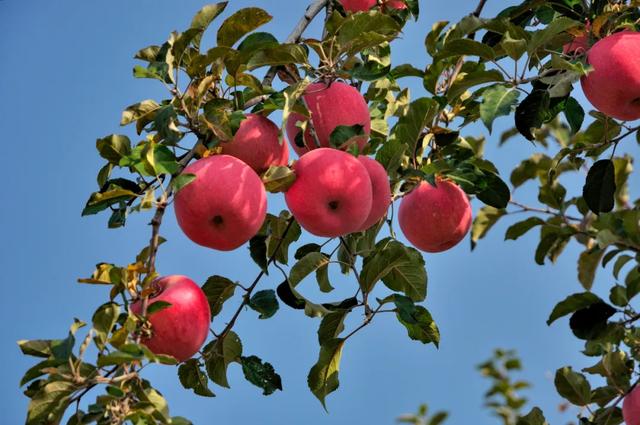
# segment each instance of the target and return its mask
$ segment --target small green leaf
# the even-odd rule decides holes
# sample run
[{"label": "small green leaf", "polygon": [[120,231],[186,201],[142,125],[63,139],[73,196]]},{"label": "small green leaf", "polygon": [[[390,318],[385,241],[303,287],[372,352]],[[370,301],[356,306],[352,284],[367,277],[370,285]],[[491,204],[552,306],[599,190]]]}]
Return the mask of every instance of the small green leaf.
[{"label": "small green leaf", "polygon": [[483,91],[483,100],[480,106],[480,116],[483,122],[491,134],[493,121],[500,116],[510,115],[517,104],[519,96],[519,92],[515,89],[506,87],[502,85],[494,85]]},{"label": "small green leaf", "polygon": [[240,339],[235,332],[231,331],[226,335],[219,339],[212,341],[203,348],[206,370],[211,380],[222,387],[229,388],[229,384],[227,378],[227,370],[229,365],[233,362],[239,362],[243,349]]},{"label": "small green leaf", "polygon": [[478,241],[485,237],[489,230],[507,213],[502,209],[497,209],[491,206],[487,206],[480,209],[473,221],[471,231],[471,243],[472,249],[474,249]]},{"label": "small green leaf", "polygon": [[207,378],[206,374],[202,370],[198,360],[196,359],[189,359],[189,360],[181,364],[178,369],[178,374],[180,382],[185,389],[192,389],[195,394],[206,397],[213,397],[216,395],[208,388]]},{"label": "small green leaf", "polygon": [[525,234],[530,230],[537,226],[542,226],[545,222],[541,219],[537,217],[531,217],[523,221],[517,223],[509,227],[506,232],[505,236],[505,240],[516,240]]},{"label": "small green leaf", "polygon": [[202,289],[207,297],[210,306],[212,319],[221,312],[224,303],[233,296],[236,286],[234,282],[222,276],[215,275],[210,277],[209,277],[202,287]]},{"label": "small green leaf", "polygon": [[338,149],[342,148],[347,145],[352,145],[352,141],[357,138],[361,138],[365,135],[364,130],[364,126],[359,124],[351,126],[339,125],[333,130],[330,136],[330,146]]},{"label": "small green leaf", "polygon": [[608,319],[618,311],[603,301],[599,301],[585,308],[579,310],[574,313],[570,319],[570,327],[576,337],[585,340],[591,340],[600,338],[607,330]]},{"label": "small green leaf", "polygon": [[250,299],[249,303],[249,307],[256,311],[260,314],[258,319],[267,319],[271,317],[276,313],[279,308],[279,304],[276,298],[274,290],[263,290],[255,293]]},{"label": "small green leaf", "polygon": [[269,192],[274,193],[286,192],[296,180],[295,174],[289,167],[283,166],[271,166],[262,176],[262,181],[265,185],[265,189]]},{"label": "small green leaf", "polygon": [[590,210],[596,214],[604,212],[610,212],[614,208],[616,187],[615,178],[615,167],[613,161],[606,159],[595,162],[588,172],[586,182],[583,188],[583,196]]},{"label": "small green leaf", "polygon": [[605,251],[596,247],[597,248],[584,250],[580,255],[578,262],[578,277],[579,281],[586,290],[590,290],[592,288],[595,278],[596,271]]},{"label": "small green leaf", "polygon": [[96,142],[96,147],[101,157],[107,160],[110,164],[118,165],[122,157],[129,155],[131,151],[131,144],[130,140],[127,136],[114,134],[98,140]]},{"label": "small green leaf", "polygon": [[556,373],[554,382],[558,393],[573,404],[579,406],[585,406],[589,404],[591,400],[591,388],[584,375],[573,371],[569,366],[558,370]]},{"label": "small green leaf", "polygon": [[297,286],[306,276],[320,268],[329,264],[329,258],[324,254],[320,252],[311,252],[296,263],[291,269],[289,277],[289,282],[292,287]]},{"label": "small green leaf", "polygon": [[415,304],[410,298],[395,294],[392,297],[397,309],[396,315],[398,319],[406,328],[411,339],[419,341],[425,344],[434,343],[438,348],[440,340],[440,333],[438,328],[430,313],[423,307]]},{"label": "small green leaf", "polygon": [[345,341],[344,339],[336,338],[327,341],[321,346],[318,361],[311,369],[308,376],[308,385],[311,391],[318,399],[326,410],[326,396],[336,390],[339,385],[339,371],[342,351]]},{"label": "small green leaf", "polygon": [[331,313],[326,315],[322,320],[318,330],[318,339],[320,346],[325,344],[334,338],[338,338],[340,333],[344,330],[344,321],[350,310],[345,310]]},{"label": "small green leaf", "polygon": [[110,302],[102,305],[97,309],[92,318],[93,328],[96,333],[94,340],[99,349],[103,349],[107,341],[108,337],[116,323],[120,313],[120,308],[118,304]]},{"label": "small green leaf", "polygon": [[168,302],[164,301],[156,301],[149,305],[147,312],[147,315],[150,316],[155,313],[159,312],[170,307],[171,307],[172,304]]},{"label": "small green leaf", "polygon": [[569,97],[566,102],[564,112],[566,118],[574,134],[580,131],[585,117],[585,111],[577,100],[573,97]]},{"label": "small green leaf", "polygon": [[518,418],[516,425],[548,425],[548,424],[541,409],[536,407],[531,410],[531,412],[526,415],[522,417]]},{"label": "small green leaf", "polygon": [[598,296],[590,292],[584,292],[571,295],[555,306],[547,322],[549,326],[555,321],[560,318],[585,308],[602,301]]},{"label": "small green leaf", "polygon": [[251,356],[247,357],[241,357],[241,363],[243,372],[246,379],[250,382],[263,390],[263,395],[269,395],[278,390],[282,390],[282,385],[281,378],[275,371],[273,367],[270,363],[264,362],[256,356]]},{"label": "small green leaf", "polygon": [[182,189],[191,183],[196,179],[196,175],[187,173],[183,173],[174,177],[171,181],[171,187],[175,193],[179,192]]},{"label": "small green leaf", "polygon": [[260,8],[253,7],[241,9],[236,12],[224,21],[218,31],[217,36],[217,40],[218,46],[227,47],[231,47],[246,34],[269,22],[272,18],[267,12]]},{"label": "small green leaf", "polygon": [[200,10],[196,14],[192,20],[190,28],[200,30],[200,33],[194,37],[193,42],[194,46],[199,50],[202,34],[208,27],[214,19],[222,13],[229,2],[225,1],[220,3],[206,5]]}]

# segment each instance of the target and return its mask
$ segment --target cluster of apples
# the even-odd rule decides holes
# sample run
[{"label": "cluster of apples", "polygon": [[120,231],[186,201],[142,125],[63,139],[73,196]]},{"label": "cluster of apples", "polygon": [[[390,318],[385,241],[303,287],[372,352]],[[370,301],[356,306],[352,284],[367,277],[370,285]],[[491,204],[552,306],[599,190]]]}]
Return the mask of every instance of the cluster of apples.
[{"label": "cluster of apples", "polygon": [[586,97],[595,108],[609,116],[624,121],[640,119],[640,32],[622,31],[608,36],[600,40],[589,48],[589,39],[587,35],[579,36],[569,45],[565,46],[565,54],[578,50],[585,50],[587,62],[593,67],[593,71],[581,79],[581,85]]},{"label": "cluster of apples", "polygon": [[[311,117],[292,113],[286,125],[287,138],[300,157],[292,166],[296,179],[285,193],[286,204],[299,224],[313,235],[332,238],[367,230],[385,218],[392,201],[389,177],[383,166],[375,160],[364,155],[355,156],[345,150],[357,145],[360,152],[367,146],[371,128],[370,115],[366,100],[354,87],[342,81],[311,83],[302,96]],[[186,167],[183,172],[195,175],[195,179],[176,194],[174,203],[177,222],[187,237],[197,244],[214,249],[226,251],[238,248],[255,236],[266,218],[267,198],[264,185],[259,175],[272,166],[287,166],[289,161],[288,145],[280,142],[278,126],[265,117],[251,113],[241,124],[233,140],[221,143],[221,154],[205,157]],[[402,200],[399,211],[399,221],[402,231],[412,244],[425,252],[440,252],[451,248],[463,239],[471,226],[471,208],[467,196],[457,185],[445,180],[438,180],[437,188],[423,181]],[[151,315],[152,336],[142,341],[155,353],[171,355],[182,361],[188,359],[200,349],[207,336],[211,315],[205,294],[194,282],[184,276],[166,276],[153,283],[156,292],[149,299],[150,304],[159,301],[167,301],[172,305]],[[338,126],[356,126],[363,127],[363,134],[352,138],[338,148],[331,147],[331,134]],[[132,311],[137,314],[143,310],[139,300],[132,305]],[[309,120],[304,135],[299,123]]]}]

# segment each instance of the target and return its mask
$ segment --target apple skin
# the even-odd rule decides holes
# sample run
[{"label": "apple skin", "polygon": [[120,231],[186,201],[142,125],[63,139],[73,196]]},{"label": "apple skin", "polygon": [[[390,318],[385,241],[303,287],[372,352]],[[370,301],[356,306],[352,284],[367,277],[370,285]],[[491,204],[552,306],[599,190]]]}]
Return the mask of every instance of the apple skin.
[{"label": "apple skin", "polygon": [[356,12],[367,11],[377,4],[377,0],[340,0],[340,2],[345,10],[345,11],[350,12]]},{"label": "apple skin", "polygon": [[[374,7],[377,3],[377,0],[340,0],[340,2],[345,10],[345,11],[350,12],[356,12],[367,11]],[[388,0],[385,2],[385,6],[394,9],[399,10],[406,9],[407,5],[401,0]]]},{"label": "apple skin", "polygon": [[318,148],[304,155],[294,164],[293,168],[297,179],[285,194],[286,204],[299,224],[312,234],[323,237],[336,237],[358,231],[368,217],[372,207],[372,186],[368,171],[354,156],[339,150],[327,148]]},{"label": "apple skin", "polygon": [[[306,90],[303,99],[311,115],[310,123],[312,125],[320,145],[319,147],[309,127],[305,133],[304,138],[306,146],[302,147],[296,145],[296,137],[301,129],[295,125],[299,121],[307,121],[306,117],[294,112],[289,117],[286,124],[286,131],[288,139],[296,153],[300,156],[309,151],[321,147],[330,147],[330,136],[337,126],[352,126],[358,124],[364,126],[364,135],[353,140],[359,146],[360,150],[364,149],[368,141],[371,127],[371,121],[367,102],[357,89],[343,82],[335,81],[329,84],[323,82],[311,84]],[[344,145],[343,150],[349,147]]]},{"label": "apple skin", "polygon": [[[156,279],[152,284],[158,290],[157,294],[151,296],[148,301],[149,306],[158,301],[168,302],[172,305],[148,316],[152,329],[152,337],[140,341],[154,353],[173,356],[181,362],[190,358],[199,351],[208,336],[211,319],[210,307],[205,294],[199,286],[186,276],[176,275],[171,275]],[[142,314],[142,301],[138,300],[131,305],[131,311],[136,314]]]},{"label": "apple skin", "polygon": [[640,116],[640,32],[625,31],[614,34],[602,39],[592,46],[587,55],[587,61],[595,69],[581,79],[582,88],[587,98],[595,108],[607,115],[620,120],[637,120]]},{"label": "apple skin", "polygon": [[264,172],[271,166],[286,166],[289,158],[289,152],[287,142],[280,143],[278,127],[270,120],[263,116],[255,114],[248,114],[246,119],[242,121],[238,130],[232,141],[221,143],[222,153],[228,155],[235,157],[243,161],[259,174]]},{"label": "apple skin", "polygon": [[378,161],[362,155],[357,158],[367,170],[371,179],[372,189],[372,207],[368,217],[358,231],[364,231],[370,228],[381,220],[386,215],[391,202],[391,192],[388,174],[382,165]]},{"label": "apple skin", "polygon": [[472,220],[472,211],[467,195],[454,183],[444,180],[438,180],[436,188],[426,182],[422,182],[411,192],[404,197],[400,205],[398,217],[402,232],[415,247],[425,252],[434,253],[446,251],[459,243],[469,231]]},{"label": "apple skin", "polygon": [[626,425],[640,425],[640,386],[637,386],[631,393],[626,396],[623,402],[623,406],[622,410],[624,419]]},{"label": "apple skin", "polygon": [[216,155],[201,159],[185,168],[184,173],[196,175],[196,179],[177,193],[175,197],[175,211],[178,224],[186,235],[194,242],[205,247],[225,251],[233,250],[244,244],[258,232],[266,217],[267,201],[265,188],[259,176],[247,165],[237,158],[227,155]]}]

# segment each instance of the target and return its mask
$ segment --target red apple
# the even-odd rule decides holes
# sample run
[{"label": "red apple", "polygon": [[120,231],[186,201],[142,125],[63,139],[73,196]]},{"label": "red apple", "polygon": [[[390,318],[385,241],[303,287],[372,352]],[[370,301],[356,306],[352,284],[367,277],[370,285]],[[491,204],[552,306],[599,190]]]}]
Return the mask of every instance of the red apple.
[{"label": "red apple", "polygon": [[[158,301],[169,302],[171,305],[148,316],[151,326],[152,337],[140,341],[154,353],[173,356],[180,361],[184,361],[192,357],[201,348],[207,337],[211,320],[211,314],[209,304],[206,296],[200,287],[187,277],[179,275],[172,275],[156,279],[151,285],[157,291],[149,297],[148,306]],[[142,302],[139,300],[131,305],[131,311],[136,314],[142,314]]]},{"label": "red apple", "polygon": [[386,0],[388,1],[384,4],[389,8],[398,10],[402,10],[407,9],[407,5],[406,4],[403,0]]},{"label": "red apple", "polygon": [[630,394],[625,397],[622,410],[623,412],[624,421],[626,425],[640,425],[640,386],[636,386],[636,387]]},{"label": "red apple", "polygon": [[345,10],[349,12],[354,12],[367,11],[377,4],[377,0],[339,0]]},{"label": "red apple", "polygon": [[294,165],[293,169],[297,179],[285,194],[286,203],[293,215],[301,226],[314,235],[325,237],[337,237],[358,231],[368,217],[372,207],[372,183],[366,168],[352,155],[335,149],[319,148],[304,155]]},{"label": "red apple", "polygon": [[243,161],[258,173],[266,171],[270,166],[287,165],[288,159],[288,147],[286,142],[281,143],[279,136],[279,129],[273,122],[264,116],[253,114],[248,114],[247,118],[241,122],[239,129],[231,142],[221,142],[222,153],[228,155],[233,156]]},{"label": "red apple", "polygon": [[399,223],[403,233],[414,246],[423,251],[433,253],[440,252],[450,249],[461,241],[469,231],[472,220],[472,211],[467,195],[454,183],[444,180],[438,180],[436,188],[426,182],[421,182],[416,188],[403,198],[399,210]]},{"label": "red apple", "polygon": [[362,155],[357,158],[367,170],[371,179],[372,189],[372,207],[368,217],[359,230],[363,231],[368,229],[378,222],[387,215],[388,209],[391,203],[391,192],[388,174],[382,165],[378,161]]},{"label": "red apple", "polygon": [[[352,12],[357,12],[368,11],[377,4],[377,0],[340,0],[341,3],[345,11]],[[399,10],[407,8],[407,5],[401,0],[387,0],[382,2],[389,8]]]},{"label": "red apple", "polygon": [[197,161],[186,168],[183,173],[196,175],[196,179],[177,193],[175,197],[175,211],[178,223],[185,234],[194,242],[203,246],[219,250],[228,251],[238,248],[254,236],[259,230],[266,216],[266,192],[260,177],[247,165],[237,158],[226,155],[215,155]]},{"label": "red apple", "polygon": [[[286,128],[287,136],[294,150],[300,155],[319,147],[330,147],[330,137],[333,131],[339,126],[363,125],[364,129],[364,135],[353,139],[350,143],[356,143],[361,151],[368,142],[371,125],[370,116],[366,100],[354,87],[342,82],[336,81],[330,83],[323,82],[311,84],[306,90],[303,99],[310,113],[310,121],[307,126],[307,130],[303,138],[305,146],[298,146],[296,139],[301,130],[295,124],[300,121],[306,121],[307,118],[297,113],[292,113],[287,120]],[[343,150],[350,146],[342,146]]]},{"label": "red apple", "polygon": [[587,55],[587,61],[595,69],[590,73],[581,79],[582,87],[587,98],[596,109],[609,116],[621,120],[635,120],[640,118],[640,32],[623,31],[609,36],[597,42],[589,51]]}]

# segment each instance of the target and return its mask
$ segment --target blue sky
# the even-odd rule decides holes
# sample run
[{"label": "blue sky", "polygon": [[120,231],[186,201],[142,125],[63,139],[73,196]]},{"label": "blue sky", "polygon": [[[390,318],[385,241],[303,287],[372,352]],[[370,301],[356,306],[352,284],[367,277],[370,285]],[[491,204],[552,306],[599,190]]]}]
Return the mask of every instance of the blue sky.
[{"label": "blue sky", "polygon": [[[75,284],[77,277],[87,276],[98,262],[126,263],[149,241],[148,215],[133,216],[125,229],[107,230],[105,216],[79,217],[87,195],[96,189],[95,176],[101,164],[95,150],[95,139],[114,132],[129,132],[118,127],[121,111],[128,105],[147,98],[161,99],[165,94],[158,83],[132,78],[133,54],[139,48],[165,40],[171,30],[187,28],[192,15],[205,3],[194,0],[83,1],[0,0],[0,94],[0,131],[3,148],[0,176],[5,192],[5,205],[0,211],[0,264],[4,294],[0,302],[0,396],[3,402],[3,424],[23,423],[28,401],[17,388],[21,375],[34,361],[21,356],[15,342],[20,339],[63,337],[74,317],[89,320],[94,309],[108,297],[105,289]],[[253,311],[244,312],[236,326],[247,354],[255,354],[272,363],[283,379],[284,391],[268,397],[244,380],[237,364],[230,368],[231,391],[213,387],[218,398],[202,399],[180,388],[174,367],[155,366],[145,372],[169,400],[173,415],[187,416],[196,423],[315,424],[392,423],[397,415],[414,410],[421,403],[452,412],[449,424],[496,423],[482,407],[482,395],[488,386],[474,368],[497,347],[515,348],[521,353],[526,370],[521,376],[534,383],[529,398],[544,408],[551,423],[566,421],[577,412],[561,415],[556,408],[561,401],[553,389],[552,374],[563,365],[586,366],[589,360],[579,356],[580,347],[563,320],[550,328],[544,323],[555,302],[580,289],[576,276],[577,247],[572,244],[557,265],[540,267],[532,259],[538,236],[534,231],[516,243],[502,241],[509,220],[505,220],[471,254],[468,239],[447,253],[425,256],[430,279],[427,305],[441,328],[441,350],[411,341],[393,316],[381,317],[349,342],[343,354],[340,390],[328,397],[328,415],[306,387],[306,374],[317,357],[316,329],[319,323],[283,306],[271,320],[259,321]],[[233,253],[219,253],[193,245],[181,234],[170,211],[161,232],[170,241],[159,251],[158,268],[164,274],[187,274],[199,283],[215,273],[247,283],[258,273],[243,247]],[[402,39],[394,47],[395,64],[409,62],[421,67],[426,63],[423,45],[424,36],[435,20],[457,20],[474,8],[475,2],[459,0],[420,1],[423,10],[420,22],[409,24]],[[266,8],[275,18],[265,29],[283,40],[305,9],[306,2],[297,0],[231,0],[227,13],[249,5]],[[506,177],[514,164],[538,150],[520,137],[498,151],[497,136],[512,123],[504,117],[496,123],[494,135],[489,137],[486,150]],[[506,2],[489,0],[484,15],[496,14]],[[517,191],[514,198],[528,203],[533,198],[530,186]],[[352,288],[354,281],[333,273],[334,285]],[[270,197],[269,212],[278,212],[283,206],[282,197]],[[608,275],[601,272],[595,290],[608,290]],[[273,288],[279,281],[275,275],[263,281],[261,289]],[[418,85],[411,87],[414,99],[425,94]],[[578,194],[580,175],[570,190]],[[475,134],[488,134],[484,128],[472,127]],[[318,34],[318,25],[312,27],[308,35]],[[206,34],[204,44],[211,43],[212,33]],[[213,325],[223,327],[224,316]],[[312,281],[303,287],[311,292]]]}]

